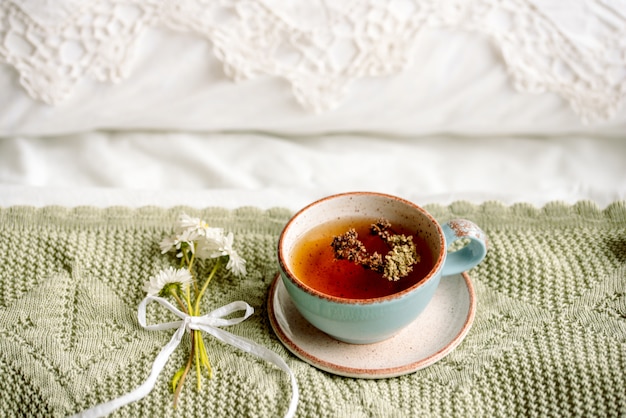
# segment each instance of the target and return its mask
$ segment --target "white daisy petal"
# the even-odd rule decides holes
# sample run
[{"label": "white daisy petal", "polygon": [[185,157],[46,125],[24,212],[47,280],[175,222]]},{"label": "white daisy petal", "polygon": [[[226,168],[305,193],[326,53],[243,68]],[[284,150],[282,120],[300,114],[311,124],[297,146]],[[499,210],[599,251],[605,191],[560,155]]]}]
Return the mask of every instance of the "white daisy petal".
[{"label": "white daisy petal", "polygon": [[195,250],[195,257],[202,260],[216,258],[224,256],[228,256],[228,262],[226,268],[237,275],[242,275],[246,274],[245,261],[233,248],[234,236],[232,232],[225,234],[223,228],[211,227],[204,221],[199,218],[193,217],[186,214],[182,214],[179,219],[176,230],[177,232],[176,236],[162,241],[161,248],[164,253],[171,250],[175,250],[179,259],[183,257],[184,248],[189,248],[193,253]]},{"label": "white daisy petal", "polygon": [[232,272],[236,275],[241,276],[246,274],[245,261],[242,257],[240,257],[236,250],[233,249],[234,236],[232,232],[229,232],[225,237],[224,235],[219,252],[221,256],[228,256],[228,262],[226,268]]},{"label": "white daisy petal", "polygon": [[149,295],[154,296],[158,295],[162,291],[164,287],[170,284],[178,284],[184,292],[193,281],[193,278],[187,269],[175,269],[171,266],[166,269],[161,271],[144,283],[144,290]]},{"label": "white daisy petal", "polygon": [[229,255],[229,259],[226,268],[238,276],[244,276],[246,273],[246,261],[238,255],[238,253],[233,249]]},{"label": "white daisy petal", "polygon": [[198,218],[190,216],[186,214],[182,214],[179,219],[178,224],[178,230],[182,232],[186,230],[195,230],[205,223]]},{"label": "white daisy petal", "polygon": [[164,254],[175,249],[176,242],[174,238],[172,237],[165,237],[159,244],[159,245],[163,255]]},{"label": "white daisy petal", "polygon": [[196,257],[200,259],[209,259],[218,257],[222,255],[220,251],[224,238],[224,233],[222,228],[205,228],[203,231],[204,235],[198,239],[198,245]]}]

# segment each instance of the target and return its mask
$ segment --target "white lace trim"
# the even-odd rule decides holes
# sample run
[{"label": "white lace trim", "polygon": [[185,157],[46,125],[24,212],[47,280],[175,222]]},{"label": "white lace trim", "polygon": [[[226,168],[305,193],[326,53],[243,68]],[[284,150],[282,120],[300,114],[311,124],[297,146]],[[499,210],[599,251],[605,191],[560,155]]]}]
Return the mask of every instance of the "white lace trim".
[{"label": "white lace trim", "polygon": [[386,0],[341,1],[283,0],[151,0],[147,1],[9,0],[0,3],[0,58],[18,69],[21,83],[31,96],[51,104],[58,104],[67,98],[80,80],[88,76],[104,82],[116,82],[128,76],[131,70],[131,58],[143,31],[151,27],[163,27],[195,34],[211,41],[217,58],[223,62],[225,73],[234,80],[250,79],[262,75],[281,77],[291,82],[294,95],[301,104],[317,112],[327,111],[338,105],[347,93],[350,83],[360,78],[398,74],[411,64],[411,52],[421,28],[448,28],[485,34],[499,47],[516,89],[525,92],[555,92],[569,101],[582,120],[589,122],[610,119],[626,99],[626,3],[609,0],[581,0],[562,2],[555,0]]}]

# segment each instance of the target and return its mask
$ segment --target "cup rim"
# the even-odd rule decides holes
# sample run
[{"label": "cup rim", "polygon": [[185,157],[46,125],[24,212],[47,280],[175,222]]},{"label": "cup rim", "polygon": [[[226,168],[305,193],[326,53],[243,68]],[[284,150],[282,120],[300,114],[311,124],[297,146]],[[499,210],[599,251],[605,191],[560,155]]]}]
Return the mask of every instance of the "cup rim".
[{"label": "cup rim", "polygon": [[[292,216],[284,227],[279,237],[277,249],[278,260],[282,276],[286,276],[292,283],[302,290],[321,299],[345,305],[365,305],[374,304],[399,299],[423,286],[433,278],[442,268],[446,257],[445,240],[442,228],[433,216],[422,207],[408,200],[393,195],[377,192],[356,191],[335,194],[324,197],[313,202],[307,205],[298,211]],[[283,252],[284,238],[291,226],[299,216],[314,206],[318,205],[330,200],[350,196],[365,196],[367,195],[391,199],[411,207],[419,212],[429,220],[436,228],[438,232],[440,240],[439,244],[440,248],[439,255],[427,275],[410,287],[401,291],[384,296],[372,298],[345,298],[326,294],[300,281],[287,265]]]}]

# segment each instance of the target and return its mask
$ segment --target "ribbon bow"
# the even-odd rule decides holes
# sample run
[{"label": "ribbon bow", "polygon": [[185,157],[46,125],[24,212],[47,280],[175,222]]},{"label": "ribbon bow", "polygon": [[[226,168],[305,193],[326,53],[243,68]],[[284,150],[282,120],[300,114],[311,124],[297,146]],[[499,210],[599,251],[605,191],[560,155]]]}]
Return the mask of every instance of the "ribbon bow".
[{"label": "ribbon bow", "polygon": [[[168,343],[159,353],[155,359],[149,376],[142,384],[129,393],[113,400],[97,405],[73,416],[76,417],[87,418],[104,416],[123,406],[138,400],[148,395],[155,385],[158,377],[170,356],[179,345],[186,331],[195,330],[201,330],[224,342],[261,358],[275,365],[288,374],[290,378],[292,389],[292,395],[289,407],[285,417],[294,417],[299,397],[297,383],[295,377],[284,360],[272,351],[250,340],[235,335],[219,328],[240,323],[253,314],[254,310],[250,305],[242,301],[233,302],[202,316],[191,316],[181,311],[164,298],[153,296],[146,296],[138,306],[138,319],[140,324],[144,329],[157,331],[178,328]],[[153,301],[158,302],[182,320],[158,324],[146,325],[146,306]],[[228,319],[224,318],[237,311],[245,311],[244,316]]]}]

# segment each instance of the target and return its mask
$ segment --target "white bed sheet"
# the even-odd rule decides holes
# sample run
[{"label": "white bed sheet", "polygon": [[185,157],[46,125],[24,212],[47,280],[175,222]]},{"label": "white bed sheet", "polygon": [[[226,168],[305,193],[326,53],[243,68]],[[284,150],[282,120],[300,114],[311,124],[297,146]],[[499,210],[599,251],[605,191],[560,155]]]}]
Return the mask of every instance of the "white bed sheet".
[{"label": "white bed sheet", "polygon": [[508,204],[524,202],[539,206],[555,200],[571,203],[588,198],[603,207],[614,201],[626,199],[626,142],[623,138],[587,135],[552,137],[497,136],[491,137],[432,136],[412,138],[369,134],[318,135],[303,137],[290,137],[244,132],[222,133],[91,132],[57,137],[16,137],[0,138],[0,205],[126,206],[135,207],[154,205],[165,207],[184,205],[195,207],[218,206],[232,208],[249,205],[265,208],[280,206],[295,210],[318,198],[334,193],[357,190],[379,191],[404,197],[419,204],[435,203],[448,204],[459,199],[479,203],[493,199]]},{"label": "white bed sheet", "polygon": [[[573,202],[587,198],[603,206],[626,198],[626,69],[624,55],[626,3],[591,0],[571,1],[565,8],[550,0],[491,2],[418,2],[404,11],[402,2],[311,3],[307,2],[185,2],[185,7],[159,7],[155,2],[132,2],[135,7],[120,7],[117,1],[88,2],[0,1],[0,153],[0,205],[131,206],[282,206],[295,210],[324,195],[351,190],[374,190],[399,195],[419,203],[449,203],[456,200],[526,202],[539,206],[554,200]],[[282,136],[250,132],[260,130],[309,136]],[[357,129],[369,134],[350,133]]]}]

